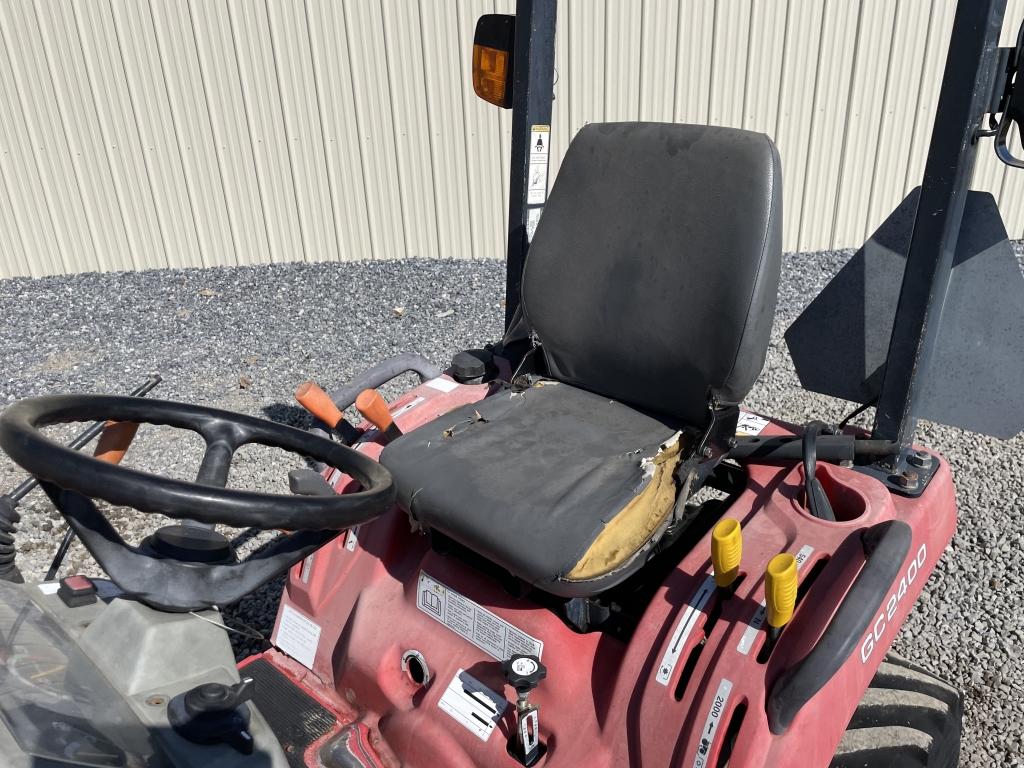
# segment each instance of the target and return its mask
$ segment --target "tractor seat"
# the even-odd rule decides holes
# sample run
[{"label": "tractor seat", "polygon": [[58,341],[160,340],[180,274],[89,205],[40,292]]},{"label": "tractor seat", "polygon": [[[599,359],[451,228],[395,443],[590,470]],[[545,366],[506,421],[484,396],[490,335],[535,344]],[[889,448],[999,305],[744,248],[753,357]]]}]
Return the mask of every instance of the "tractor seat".
[{"label": "tractor seat", "polygon": [[393,441],[380,456],[397,483],[399,502],[421,526],[439,531],[542,590],[566,597],[591,596],[619,583],[643,565],[670,524],[681,484],[678,471],[708,424],[711,411],[739,403],[758,378],[766,356],[774,314],[781,263],[781,170],[777,151],[766,135],[733,129],[673,124],[589,124],[577,134],[567,151],[525,262],[521,305],[522,321],[539,342],[545,375],[526,386],[505,387],[480,402],[462,407]]}]

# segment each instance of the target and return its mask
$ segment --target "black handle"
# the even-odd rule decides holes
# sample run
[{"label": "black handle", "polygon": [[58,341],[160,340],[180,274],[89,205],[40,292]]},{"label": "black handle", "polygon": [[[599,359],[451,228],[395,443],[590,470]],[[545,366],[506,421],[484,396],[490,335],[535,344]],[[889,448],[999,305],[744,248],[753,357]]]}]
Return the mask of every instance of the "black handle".
[{"label": "black handle", "polygon": [[[735,444],[728,452],[728,458],[736,460],[751,460],[763,463],[779,461],[799,461],[803,455],[802,436],[787,435],[766,437],[737,437]],[[890,441],[882,440],[856,439],[854,435],[841,434],[837,435],[819,435],[816,441],[817,460],[833,463],[852,461],[859,457],[877,457],[898,454],[898,445]]]},{"label": "black handle", "polygon": [[834,675],[846,662],[875,618],[904,562],[912,542],[912,531],[908,525],[900,521],[885,521],[864,531],[861,535],[863,549],[867,560],[818,642],[806,657],[783,673],[771,690],[766,706],[770,729],[776,735],[784,734],[799,711]]}]

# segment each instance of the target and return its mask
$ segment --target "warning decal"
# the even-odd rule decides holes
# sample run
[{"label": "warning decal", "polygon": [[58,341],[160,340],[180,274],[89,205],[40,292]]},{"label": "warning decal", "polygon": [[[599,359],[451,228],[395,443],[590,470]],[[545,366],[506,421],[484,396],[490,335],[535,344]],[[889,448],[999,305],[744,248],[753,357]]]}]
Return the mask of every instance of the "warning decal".
[{"label": "warning decal", "polygon": [[741,410],[739,416],[736,431],[736,436],[754,436],[759,435],[770,422],[770,420],[759,415],[751,412]]},{"label": "warning decal", "polygon": [[543,642],[532,637],[461,594],[447,587],[421,570],[417,590],[417,607],[425,613],[498,660],[503,661],[516,654],[534,655],[540,659],[543,649]]},{"label": "warning decal", "polygon": [[540,207],[527,208],[526,231],[527,242],[532,242],[533,237],[540,220],[541,214],[543,209]]},{"label": "warning decal", "polygon": [[670,644],[666,650],[656,676],[656,681],[664,686],[668,686],[670,679],[684,647],[705,606],[715,589],[715,582],[713,576],[707,576],[699,589],[680,618],[673,633]]},{"label": "warning decal", "polygon": [[273,642],[279,649],[293,658],[307,668],[312,669],[316,654],[322,627],[289,605],[285,604],[282,609],[276,637]]},{"label": "warning decal", "polygon": [[531,129],[530,143],[528,155],[529,159],[527,182],[527,205],[543,204],[546,200],[550,134],[550,125],[534,125]]},{"label": "warning decal", "polygon": [[487,741],[507,707],[507,702],[505,698],[492,690],[463,670],[459,669],[439,701],[439,707],[483,741]]},{"label": "warning decal", "polygon": [[714,741],[715,734],[722,720],[733,685],[731,681],[722,679],[704,725],[696,755],[693,764],[693,768],[704,768],[708,763],[708,756]]}]

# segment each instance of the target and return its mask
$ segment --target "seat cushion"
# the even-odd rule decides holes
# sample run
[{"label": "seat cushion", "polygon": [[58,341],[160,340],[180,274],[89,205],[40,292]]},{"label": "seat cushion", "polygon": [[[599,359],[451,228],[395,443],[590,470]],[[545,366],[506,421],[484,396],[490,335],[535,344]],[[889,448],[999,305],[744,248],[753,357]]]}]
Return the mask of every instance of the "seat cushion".
[{"label": "seat cushion", "polygon": [[479,402],[462,407],[395,440],[384,451],[380,459],[394,475],[401,505],[422,525],[441,532],[543,590],[568,597],[595,594],[624,579],[645,561],[645,554],[670,522],[677,486],[674,471],[680,460],[682,439],[675,426],[610,399],[563,383],[544,381],[524,391],[503,390]]}]

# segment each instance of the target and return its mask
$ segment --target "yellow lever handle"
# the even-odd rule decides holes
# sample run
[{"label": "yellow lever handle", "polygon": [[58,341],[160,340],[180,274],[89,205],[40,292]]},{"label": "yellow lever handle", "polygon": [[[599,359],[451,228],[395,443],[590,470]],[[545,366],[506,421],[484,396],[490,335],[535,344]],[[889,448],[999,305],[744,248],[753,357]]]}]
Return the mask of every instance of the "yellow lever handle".
[{"label": "yellow lever handle", "polygon": [[771,627],[780,628],[787,624],[792,617],[795,607],[798,588],[798,574],[796,561],[793,555],[786,553],[774,556],[769,562],[766,571],[765,597],[768,623]]},{"label": "yellow lever handle", "polygon": [[712,531],[711,550],[715,581],[718,587],[724,588],[731,586],[738,576],[742,557],[742,529],[738,521],[727,518],[718,522]]}]

